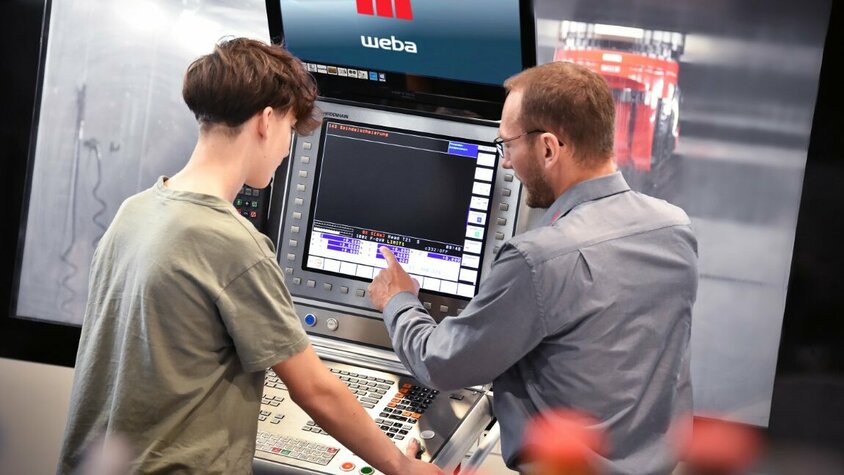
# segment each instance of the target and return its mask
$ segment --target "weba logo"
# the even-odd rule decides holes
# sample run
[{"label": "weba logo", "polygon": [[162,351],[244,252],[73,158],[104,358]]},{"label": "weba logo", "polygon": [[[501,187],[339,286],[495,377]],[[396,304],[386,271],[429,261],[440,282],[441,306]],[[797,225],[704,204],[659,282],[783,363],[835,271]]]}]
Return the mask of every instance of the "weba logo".
[{"label": "weba logo", "polygon": [[[356,0],[357,4],[357,13],[365,15],[375,15],[383,17],[396,18],[406,20],[413,20],[413,15],[410,0]],[[373,36],[361,35],[361,45],[367,48],[382,49],[390,51],[413,53],[417,53],[417,46],[414,42],[401,40],[392,35],[388,38],[381,38]]]},{"label": "weba logo", "polygon": [[417,53],[417,47],[415,43],[411,41],[402,41],[391,35],[391,38],[381,38],[361,35],[361,43],[363,47],[388,50],[399,52]]}]

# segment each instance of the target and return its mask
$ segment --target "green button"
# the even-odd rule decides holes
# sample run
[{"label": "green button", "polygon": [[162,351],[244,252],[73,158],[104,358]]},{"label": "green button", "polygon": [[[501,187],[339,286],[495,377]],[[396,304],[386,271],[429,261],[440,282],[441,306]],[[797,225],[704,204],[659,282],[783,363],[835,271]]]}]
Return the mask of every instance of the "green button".
[{"label": "green button", "polygon": [[374,469],[368,466],[363,466],[359,471],[360,474],[363,475],[370,475],[374,473]]},{"label": "green button", "polygon": [[252,200],[251,205],[253,208],[257,208],[258,207],[258,203],[257,201],[253,201]]},{"label": "green button", "polygon": [[291,452],[291,451],[286,449],[281,451],[281,454],[287,456],[285,455],[289,455]]},{"label": "green button", "polygon": [[238,198],[237,200],[236,198],[235,205],[237,206],[241,206],[243,204],[243,200]]}]

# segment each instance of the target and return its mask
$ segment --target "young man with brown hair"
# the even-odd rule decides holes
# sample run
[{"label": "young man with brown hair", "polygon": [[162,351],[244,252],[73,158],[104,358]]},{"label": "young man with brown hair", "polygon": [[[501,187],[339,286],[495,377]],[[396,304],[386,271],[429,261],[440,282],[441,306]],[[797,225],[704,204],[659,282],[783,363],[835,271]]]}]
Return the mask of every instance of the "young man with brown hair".
[{"label": "young man with brown hair", "polygon": [[127,471],[145,473],[188,473],[251,474],[265,370],[272,368],[285,383],[293,400],[323,428],[375,468],[387,474],[441,474],[435,466],[404,456],[374,423],[347,388],[320,362],[299,322],[281,274],[271,242],[235,211],[231,203],[244,184],[264,189],[289,151],[292,130],[307,134],[320,123],[314,115],[316,84],[297,59],[280,47],[242,38],[221,41],[212,52],[191,64],[184,78],[183,97],[200,124],[199,139],[187,165],[171,178],[161,177],[151,188],[125,200],[94,253],[88,301],[77,358],[74,386],[59,473],[72,473],[80,469],[86,448],[99,439],[124,441],[132,455]]},{"label": "young man with brown hair", "polygon": [[697,244],[685,212],[670,204],[632,191],[613,163],[614,103],[606,82],[597,74],[575,64],[556,62],[529,69],[509,79],[497,143],[504,168],[513,170],[522,182],[528,206],[547,209],[539,227],[511,239],[500,249],[476,296],[460,314],[436,324],[416,297],[418,286],[385,248],[381,249],[390,264],[373,281],[368,290],[374,305],[381,310],[398,356],[423,384],[448,389],[493,382],[494,409],[502,429],[502,452],[508,467],[524,470],[521,450],[524,427],[533,416],[554,409],[571,409],[598,419],[596,429],[608,434],[608,453],[593,455],[600,474],[669,474],[678,461],[667,432],[677,419],[689,418],[692,408],[689,368],[691,313],[697,290]]}]

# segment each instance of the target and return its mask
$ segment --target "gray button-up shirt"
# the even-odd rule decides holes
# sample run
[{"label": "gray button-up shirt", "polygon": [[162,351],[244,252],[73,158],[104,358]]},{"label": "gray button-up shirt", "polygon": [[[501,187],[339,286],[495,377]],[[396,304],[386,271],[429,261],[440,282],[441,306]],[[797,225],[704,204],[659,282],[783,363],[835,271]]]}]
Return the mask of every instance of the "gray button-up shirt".
[{"label": "gray button-up shirt", "polygon": [[501,424],[503,457],[511,468],[517,467],[523,427],[535,413],[552,408],[572,408],[592,415],[609,437],[609,454],[595,458],[607,474],[668,474],[676,464],[667,431],[678,418],[691,416],[692,402],[689,367],[691,313],[697,290],[697,244],[687,216],[680,208],[631,190],[619,172],[577,184],[560,196],[546,213],[540,227],[512,238],[499,252],[478,293],[461,314],[435,323],[414,295],[404,292],[392,297],[384,311],[384,320],[399,358],[422,383],[444,390],[493,382],[494,411]]}]

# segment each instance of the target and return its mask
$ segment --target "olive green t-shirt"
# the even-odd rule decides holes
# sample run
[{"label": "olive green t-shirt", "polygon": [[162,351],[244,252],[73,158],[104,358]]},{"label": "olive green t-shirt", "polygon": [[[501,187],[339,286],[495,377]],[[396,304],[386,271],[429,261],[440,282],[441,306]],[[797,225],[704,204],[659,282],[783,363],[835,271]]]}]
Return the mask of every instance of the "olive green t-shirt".
[{"label": "olive green t-shirt", "polygon": [[95,251],[64,444],[58,473],[75,473],[87,446],[99,437],[121,435],[136,456],[131,467],[138,473],[175,473],[232,474],[251,473],[265,369],[305,349],[309,341],[298,320],[278,266],[271,241],[258,231],[226,201],[212,196],[168,189],[162,176],[153,187],[125,200]]}]

